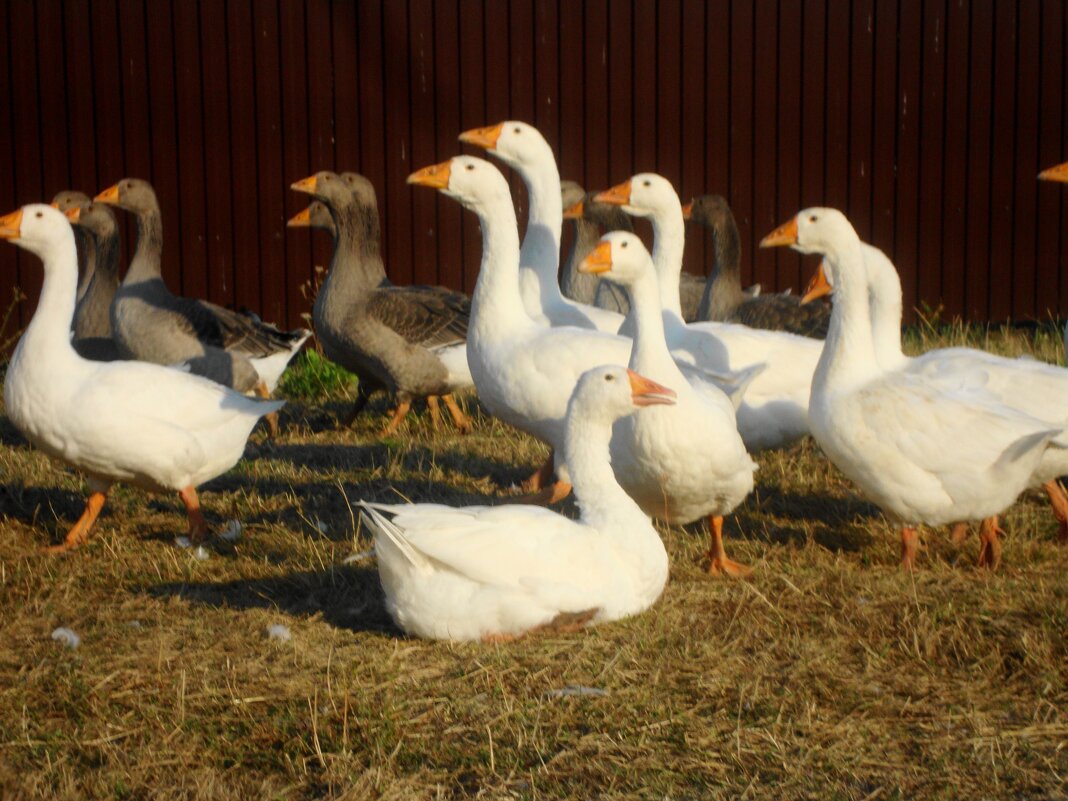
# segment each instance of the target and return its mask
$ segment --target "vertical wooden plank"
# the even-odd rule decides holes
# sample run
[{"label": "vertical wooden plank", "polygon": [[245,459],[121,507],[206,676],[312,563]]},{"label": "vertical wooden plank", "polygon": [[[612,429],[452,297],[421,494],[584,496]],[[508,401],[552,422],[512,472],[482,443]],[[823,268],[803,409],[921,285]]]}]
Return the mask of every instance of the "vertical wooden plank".
[{"label": "vertical wooden plank", "polygon": [[[659,122],[655,117],[658,89],[656,78],[656,49],[649,45],[657,28],[657,0],[633,0],[633,22],[635,34],[633,38],[631,58],[634,81],[633,93],[634,127],[633,135],[634,147],[633,168],[628,172],[633,173],[655,170],[657,163],[657,133]],[[629,176],[618,178],[614,176],[612,180],[618,182]]]},{"label": "vertical wooden plank", "polygon": [[413,223],[412,214],[412,193],[393,191],[394,186],[401,187],[410,171],[411,129],[410,131],[412,93],[409,79],[407,2],[387,2],[382,7],[383,33],[385,116],[385,181],[381,191],[380,206],[384,208],[388,225],[383,228],[383,238],[389,242],[389,260],[385,266],[392,282],[399,284],[412,283],[413,263],[411,232]]},{"label": "vertical wooden plank", "polygon": [[510,49],[508,36],[503,33],[509,29],[509,8],[507,3],[488,3],[484,9],[485,31],[485,70],[484,77],[486,85],[486,124],[491,124],[511,118],[510,79]]},{"label": "vertical wooden plank", "polygon": [[[705,31],[706,51],[705,80],[706,146],[707,158],[703,193],[727,194],[729,186],[730,143],[730,114],[731,48],[730,5],[726,3],[713,3],[706,6],[706,22]],[[706,246],[710,246],[710,242],[706,237]]]},{"label": "vertical wooden plank", "polygon": [[678,0],[659,3],[657,7],[656,49],[657,55],[656,141],[657,147],[656,170],[678,187],[681,175],[680,163],[681,102],[681,81],[679,55],[680,7]]},{"label": "vertical wooden plank", "polygon": [[824,125],[826,142],[825,155],[825,195],[820,205],[835,207],[848,212],[849,140],[849,108],[851,15],[852,3],[832,2],[827,5],[826,30],[826,113]]},{"label": "vertical wooden plank", "polygon": [[944,3],[940,0],[932,0],[924,6],[923,33],[923,58],[921,92],[919,109],[921,121],[919,171],[919,214],[917,220],[918,257],[917,264],[918,298],[933,308],[940,307],[942,299],[942,273],[944,266],[942,255],[942,200],[944,192],[943,175],[944,154],[943,147],[945,96],[945,44],[946,16]]},{"label": "vertical wooden plank", "polygon": [[[683,0],[680,23],[681,50],[680,77],[680,171],[677,186],[683,203],[705,192],[706,158],[706,95],[703,80],[705,73],[705,4],[697,0]],[[709,268],[703,232],[688,225],[687,245],[684,254],[684,267],[693,274],[704,275]]]},{"label": "vertical wooden plank", "polygon": [[[436,0],[434,7],[434,61],[436,109],[435,115],[437,127],[432,162],[441,161],[459,152],[457,137],[464,130],[461,126],[461,83],[458,75],[460,64],[459,37],[459,0]],[[438,262],[432,278],[434,282],[456,289],[463,289],[463,256],[462,236],[464,211],[460,205],[452,201],[443,203],[432,197],[437,215]],[[413,160],[413,169],[421,166]]]},{"label": "vertical wooden plank", "polygon": [[[460,50],[459,73],[463,89],[460,94],[460,131],[487,124],[484,71],[483,6],[478,0],[460,0],[459,11]],[[463,210],[461,217],[463,221],[462,242],[464,257],[463,285],[466,292],[473,290],[482,254],[481,235],[476,216]],[[455,202],[441,199],[439,207]],[[448,155],[459,151],[459,144],[456,149],[448,151]]]},{"label": "vertical wooden plank", "polygon": [[[608,6],[608,111],[610,118],[609,131],[607,184],[614,185],[634,173],[634,137],[635,113],[633,93],[634,78],[631,57],[633,37],[632,22],[632,6],[628,3],[613,3]],[[589,186],[589,191],[600,188]]]},{"label": "vertical wooden plank", "polygon": [[90,22],[92,42],[92,68],[93,92],[97,133],[96,155],[98,171],[107,186],[126,175],[123,159],[123,144],[124,130],[121,101],[121,47],[119,39],[117,8],[114,0],[93,1],[90,6]]},{"label": "vertical wooden plank", "polygon": [[966,315],[974,319],[988,320],[989,310],[988,299],[989,279],[991,145],[994,23],[992,6],[978,3],[971,8],[971,56],[967,186],[967,237],[965,286],[966,292]]},{"label": "vertical wooden plank", "polygon": [[[283,170],[286,175],[305,176],[319,168],[310,162],[310,135],[308,85],[308,47],[305,6],[301,3],[283,0],[279,9],[278,44],[280,52],[282,147]],[[285,260],[281,290],[285,299],[285,316],[288,321],[295,303],[299,306],[298,286],[311,277],[312,237],[291,237],[285,237]]]},{"label": "vertical wooden plank", "polygon": [[777,142],[779,86],[778,53],[778,3],[774,0],[758,0],[755,4],[754,37],[754,51],[759,55],[753,59],[753,111],[750,136],[753,143],[752,162],[752,224],[742,240],[742,254],[748,253],[755,281],[761,283],[765,289],[779,289],[777,281],[777,249],[758,251],[756,247],[758,239],[777,225]]},{"label": "vertical wooden plank", "polygon": [[559,7],[560,81],[560,136],[557,156],[561,174],[585,185],[589,184],[586,167],[583,82],[585,45],[581,4],[562,2]]},{"label": "vertical wooden plank", "polygon": [[1015,220],[1014,245],[1011,258],[1012,314],[1014,319],[1044,315],[1048,304],[1049,288],[1036,284],[1036,201],[1038,188],[1033,176],[1038,170],[1038,137],[1041,124],[1041,111],[1039,103],[1040,75],[1041,9],[1039,4],[1025,2],[1019,5],[1015,111],[1016,136],[1014,180],[1012,199]]},{"label": "vertical wooden plank", "polygon": [[849,218],[863,240],[868,241],[871,235],[871,184],[873,140],[872,136],[874,27],[874,0],[854,0],[852,16],[849,110],[849,176],[848,199]]},{"label": "vertical wooden plank", "polygon": [[332,60],[332,99],[333,103],[335,166],[336,171],[355,170],[359,159],[359,128],[360,106],[358,77],[359,67],[357,36],[357,10],[354,2],[330,3],[331,18],[330,29]]},{"label": "vertical wooden plank", "polygon": [[[279,207],[288,190],[284,180],[276,180],[272,186],[261,185],[257,167],[258,131],[256,124],[254,46],[251,0],[230,0],[226,5],[226,43],[228,56],[229,126],[231,134],[229,139],[231,171],[234,184],[232,194],[232,222],[233,258],[235,267],[234,302],[237,307],[247,307],[263,315],[260,287],[261,275],[277,273],[283,269],[279,255],[284,234],[277,226],[279,221],[263,220],[262,225],[268,231],[273,228],[278,237],[278,245],[261,255],[260,211],[257,198],[266,191],[276,197]],[[271,320],[281,325],[291,321]]]},{"label": "vertical wooden plank", "polygon": [[945,128],[944,176],[942,190],[942,297],[948,316],[964,315],[966,311],[964,275],[968,267],[965,257],[967,187],[968,117],[969,11],[965,4],[950,1],[946,20]]},{"label": "vertical wooden plank", "polygon": [[607,67],[608,43],[608,11],[605,0],[590,0],[585,5],[584,70],[585,99],[584,103],[585,163],[585,176],[591,186],[608,186],[611,179],[609,171],[609,119]]},{"label": "vertical wooden plank", "polygon": [[[741,270],[743,284],[753,283],[755,271],[752,244],[754,236],[753,211],[754,112],[753,108],[755,58],[754,49],[754,6],[747,2],[732,4],[732,47],[730,124],[731,128],[730,145],[730,177],[729,198],[739,229],[742,249]],[[761,57],[765,55],[762,48]]]},{"label": "vertical wooden plank", "polygon": [[89,28],[89,11],[88,0],[72,0],[63,4],[64,18],[63,23],[64,33],[62,38],[65,67],[67,115],[69,132],[70,188],[78,189],[91,195],[104,188],[103,181],[98,179],[95,156],[96,145],[95,106],[93,101],[91,40],[85,33]]},{"label": "vertical wooden plank", "polygon": [[[381,1],[369,0],[358,4],[357,32],[358,41],[360,109],[360,155],[358,171],[372,183],[376,190],[382,232],[381,243],[382,257],[387,267],[391,263],[390,238],[384,234],[393,227],[387,202],[386,159],[387,152],[385,66],[383,50],[384,34]],[[396,194],[408,201],[409,187],[396,189]],[[397,142],[390,142],[389,148],[399,147]]]},{"label": "vertical wooden plank", "polygon": [[[202,0],[200,22],[201,56],[204,79],[202,86],[203,123],[206,134],[204,158],[204,201],[205,217],[208,300],[224,306],[233,306],[235,299],[235,271],[233,239],[233,196],[235,186],[230,157],[230,98],[227,61],[226,10],[218,0]],[[243,265],[246,270],[252,265]]]},{"label": "vertical wooden plank", "polygon": [[994,322],[1004,321],[1011,315],[1013,306],[1012,263],[1014,223],[1013,186],[1015,135],[1014,105],[1015,101],[1016,37],[1016,5],[1005,3],[995,6],[994,72],[993,101],[991,107],[993,130],[992,146],[993,152],[991,182],[989,319]]},{"label": "vertical wooden plank", "polygon": [[559,68],[560,61],[558,8],[555,0],[534,0],[533,7],[534,58],[534,123],[553,145],[558,159],[560,155]]},{"label": "vertical wooden plank", "polygon": [[[777,181],[778,189],[776,203],[772,210],[772,225],[776,225],[800,209],[800,186],[801,162],[804,157],[801,150],[802,130],[802,38],[796,33],[802,30],[802,0],[783,0],[780,4],[777,114],[778,118],[777,135],[778,164]],[[780,290],[791,286],[796,292],[803,288],[806,280],[802,273],[799,260],[785,253],[780,253],[777,258],[776,271],[776,285]],[[761,237],[765,232],[759,229],[756,234]]]},{"label": "vertical wooden plank", "polygon": [[[1065,10],[1062,4],[1043,5],[1040,37],[1041,57],[1041,87],[1038,164],[1040,170],[1064,161],[1066,151],[1062,149],[1062,124],[1064,104],[1064,40]],[[1038,185],[1036,220],[1037,230],[1036,279],[1039,290],[1039,314],[1044,316],[1048,312],[1060,318],[1068,308],[1063,291],[1068,283],[1061,279],[1063,255],[1060,219],[1063,186],[1037,181]]]},{"label": "vertical wooden plank", "polygon": [[[50,201],[55,192],[69,187],[70,179],[68,142],[69,136],[66,114],[63,55],[49,46],[40,46],[38,50],[39,95],[42,142],[42,181],[44,192],[43,199]],[[61,43],[63,36],[62,8],[58,0],[42,0],[36,3],[37,21],[37,42],[42,43]],[[0,308],[6,308],[6,300],[0,297]]]},{"label": "vertical wooden plank", "polygon": [[[0,4],[0,22],[2,29],[0,36],[6,49],[0,56],[0,131],[8,132],[0,140],[0,159],[9,164],[15,164],[14,107],[12,79],[8,55],[11,48],[11,3]],[[17,247],[1,247],[0,252],[0,305],[5,311],[13,297],[14,289],[19,284]],[[22,203],[16,191],[14,169],[0,170],[0,214],[8,214]],[[22,315],[28,313],[23,302],[4,328],[0,328],[0,343],[12,335],[22,326]],[[10,353],[0,352],[0,359],[6,359]]]},{"label": "vertical wooden plank", "polygon": [[126,175],[150,177],[152,169],[151,136],[149,132],[151,121],[148,78],[149,67],[148,63],[144,0],[118,0],[119,33],[122,47],[121,88],[125,140],[124,162]]},{"label": "vertical wooden plank", "polygon": [[922,33],[922,19],[919,6],[911,3],[903,3],[900,10],[898,39],[899,43],[897,117],[897,187],[895,213],[896,234],[895,239],[895,262],[903,284],[903,300],[906,318],[917,304],[917,234],[919,149],[919,114],[921,95],[920,72]]},{"label": "vertical wooden plank", "polygon": [[[534,78],[534,11],[531,0],[510,0],[508,5],[510,16],[508,29],[509,51],[508,68],[510,72],[510,118],[531,124],[535,124]],[[550,144],[555,147],[556,142],[555,132],[545,134]]]},{"label": "vertical wooden plank", "polygon": [[872,218],[870,242],[893,258],[894,242],[896,194],[896,146],[897,48],[898,0],[878,0],[875,10],[873,88],[872,181]]},{"label": "vertical wooden plank", "polygon": [[[253,1],[251,6],[253,29],[253,55],[254,63],[258,187],[257,198],[260,259],[276,265],[275,269],[261,272],[261,313],[266,320],[277,321],[288,320],[286,304],[286,256],[291,239],[300,242],[300,233],[286,234],[287,206],[293,214],[308,204],[307,196],[288,190],[290,184],[306,176],[306,172],[291,170],[284,164],[282,122],[282,107],[278,9],[277,4]],[[287,187],[283,194],[270,191],[274,186]]]},{"label": "vertical wooden plank", "polygon": [[804,156],[801,168],[801,208],[827,203],[825,184],[826,139],[824,132],[826,117],[826,71],[827,29],[825,0],[804,0],[803,27],[804,56],[802,86],[803,107],[801,145]]},{"label": "vertical wooden plank", "polygon": [[[340,78],[340,69],[333,52],[331,6],[330,0],[309,0],[304,4],[306,19],[307,94],[308,101],[307,122],[309,140],[309,172],[318,171],[323,164],[338,172],[348,168],[340,167],[335,146],[337,137],[335,122],[335,73]],[[328,265],[332,254],[332,244],[327,237],[311,236],[311,258],[307,272],[291,279],[287,289],[291,317],[294,309],[310,311],[301,288],[302,283],[313,280],[314,265]]]},{"label": "vertical wooden plank", "polygon": [[[409,7],[411,151],[410,161],[405,162],[405,176],[418,165],[434,163],[436,159],[436,102],[434,62],[433,10],[429,0],[410,0]],[[414,192],[409,194],[412,200],[412,225],[410,231],[412,242],[412,262],[409,283],[436,283],[436,267],[439,261],[436,209],[437,201],[432,192]]]}]

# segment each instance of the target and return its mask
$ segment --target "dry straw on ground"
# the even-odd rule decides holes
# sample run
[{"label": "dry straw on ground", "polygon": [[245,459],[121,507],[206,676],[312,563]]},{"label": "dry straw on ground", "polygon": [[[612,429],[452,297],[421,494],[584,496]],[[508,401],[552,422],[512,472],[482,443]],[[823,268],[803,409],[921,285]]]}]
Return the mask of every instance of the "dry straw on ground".
[{"label": "dry straw on ground", "polygon": [[[664,529],[673,572],[663,598],[647,615],[574,635],[530,638],[510,645],[446,645],[406,639],[393,629],[383,608],[373,558],[345,559],[370,547],[351,506],[359,498],[497,502],[544,457],[543,446],[483,417],[469,439],[432,431],[425,416],[415,417],[399,437],[379,442],[373,415],[347,433],[330,427],[346,401],[337,395],[322,407],[294,401],[285,412],[284,435],[275,443],[255,434],[243,463],[201,493],[214,525],[236,517],[245,527],[237,543],[215,542],[206,561],[172,544],[184,526],[178,501],[117,488],[89,546],[62,559],[39,554],[39,546],[58,538],[80,511],[84,482],[31,449],[0,417],[0,798],[281,798],[767,799],[1064,798],[1068,774],[1068,551],[1053,544],[1055,524],[1041,497],[1030,493],[1008,515],[1003,568],[992,576],[973,567],[977,541],[954,547],[945,531],[926,531],[919,571],[899,572],[895,533],[809,444],[761,457],[757,490],[726,526],[731,556],[756,568],[752,581],[711,580],[697,564],[706,528]],[[1014,353],[1032,349],[1032,335],[1012,331],[986,339],[991,348]],[[60,625],[79,633],[80,648],[64,648],[49,636]],[[1059,358],[1057,337],[1047,332],[1037,340],[1042,357]],[[266,636],[275,623],[289,628],[290,640]],[[959,327],[948,338],[975,337]],[[924,344],[948,339],[938,330]]]}]

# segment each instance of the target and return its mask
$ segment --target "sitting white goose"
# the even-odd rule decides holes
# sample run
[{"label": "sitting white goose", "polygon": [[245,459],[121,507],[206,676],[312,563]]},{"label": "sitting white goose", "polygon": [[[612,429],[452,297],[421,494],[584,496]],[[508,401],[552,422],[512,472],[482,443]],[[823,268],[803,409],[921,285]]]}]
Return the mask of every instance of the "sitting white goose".
[{"label": "sitting white goose", "polygon": [[460,141],[481,146],[519,173],[527,189],[529,204],[528,222],[520,253],[520,290],[527,313],[537,321],[550,325],[591,328],[616,334],[624,318],[619,313],[588,304],[575,302],[563,296],[559,285],[560,249],[563,213],[560,176],[552,149],[539,131],[529,124],[518,121],[506,121],[495,125],[469,130],[460,135]]},{"label": "sitting white goose", "polygon": [[809,417],[812,433],[827,455],[867,496],[901,525],[902,566],[913,567],[918,543],[916,524],[940,525],[967,520],[983,520],[981,535],[986,543],[997,538],[997,517],[1030,483],[1047,449],[1068,447],[1068,437],[1061,426],[1054,426],[992,400],[988,391],[948,387],[928,376],[907,370],[885,370],[876,359],[869,311],[867,277],[860,240],[844,215],[835,209],[807,208],[763,239],[761,246],[789,245],[804,253],[820,253],[835,289],[829,333],[813,382]]},{"label": "sitting white goose", "polygon": [[[677,360],[715,371],[738,370],[763,361],[768,367],[753,380],[737,413],[738,429],[749,451],[786,446],[808,433],[807,415],[811,382],[822,346],[820,341],[779,331],[756,330],[743,325],[713,322],[685,323],[681,313],[679,288],[685,237],[685,223],[678,195],[668,180],[654,173],[642,173],[596,196],[598,200],[621,205],[628,214],[650,218],[654,230],[653,258],[658,278],[666,339],[672,356]],[[628,323],[620,333],[630,333]]]},{"label": "sitting white goose", "polygon": [[621,367],[605,365],[586,372],[579,380],[568,406],[565,449],[582,516],[576,522],[544,508],[519,505],[455,508],[437,504],[382,504],[362,502],[362,514],[375,536],[375,548],[388,611],[398,626],[410,634],[441,640],[507,640],[539,628],[570,629],[634,615],[650,607],[660,595],[668,577],[668,557],[655,527],[615,480],[609,460],[609,442],[613,422],[643,406],[671,404],[674,392]]},{"label": "sitting white goose", "polygon": [[[1045,422],[1052,428],[1068,426],[1068,370],[1030,358],[1009,358],[976,349],[961,347],[934,349],[915,357],[905,356],[901,347],[902,288],[898,273],[890,259],[879,249],[862,242],[863,261],[867,282],[873,344],[877,363],[885,370],[904,370],[920,375],[948,389],[962,388],[989,393],[994,400]],[[1052,448],[1046,450],[1032,483],[1046,491],[1059,525],[1059,542],[1068,543],[1068,497],[1057,479],[1068,472],[1068,450]],[[832,293],[833,286],[821,264],[803,297],[802,303]],[[980,563],[996,568],[1000,554],[999,543],[984,540]]]},{"label": "sitting white goose", "polygon": [[629,368],[677,390],[677,403],[669,407],[658,407],[621,419],[615,424],[611,448],[613,469],[620,484],[647,514],[669,522],[683,524],[708,516],[712,539],[707,555],[709,573],[742,576],[751,571],[726,557],[722,539],[723,516],[733,510],[752,489],[755,467],[737,431],[734,407],[724,393],[710,383],[696,389],[688,383],[672,359],[665,340],[654,266],[640,238],[630,232],[613,232],[603,236],[600,243],[579,267],[581,272],[597,274],[622,286],[628,294],[634,339]]},{"label": "sitting white goose", "polygon": [[[468,363],[481,401],[492,414],[554,446],[556,480],[539,500],[552,503],[571,492],[562,456],[567,403],[576,382],[585,371],[596,365],[627,362],[632,347],[630,338],[576,327],[548,327],[531,319],[524,311],[518,283],[519,239],[508,181],[494,165],[476,157],[458,156],[446,162],[427,167],[410,175],[407,182],[439,189],[479,216],[483,242],[482,260],[472,302],[467,341]],[[736,389],[742,391],[751,373],[714,377],[697,369],[683,368],[696,376],[694,380],[738,382]],[[538,472],[547,485],[552,463]],[[540,485],[532,480],[530,487],[537,490]]]},{"label": "sitting white goose", "polygon": [[208,533],[195,488],[231,468],[241,457],[249,434],[259,418],[282,407],[283,402],[266,402],[246,397],[207,379],[177,369],[136,361],[97,362],[84,359],[72,348],[70,334],[78,280],[75,238],[65,215],[52,207],[33,203],[0,219],[0,239],[7,239],[41,257],[45,275],[37,309],[11,359],[4,385],[5,412],[18,429],[39,449],[86,474],[91,493],[83,513],[55,551],[69,550],[84,543],[113,482],[123,481],[153,492],[178,492],[188,512],[190,539],[199,541]]}]

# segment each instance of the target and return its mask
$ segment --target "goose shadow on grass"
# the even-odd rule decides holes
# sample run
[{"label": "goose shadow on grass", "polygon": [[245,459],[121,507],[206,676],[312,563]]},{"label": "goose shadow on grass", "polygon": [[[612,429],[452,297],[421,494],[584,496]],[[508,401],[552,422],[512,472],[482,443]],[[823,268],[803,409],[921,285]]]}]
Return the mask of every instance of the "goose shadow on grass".
[{"label": "goose shadow on grass", "polygon": [[7,519],[17,520],[28,526],[47,532],[60,541],[85,509],[86,495],[72,490],[49,486],[28,486],[20,482],[0,482],[0,521]]},{"label": "goose shadow on grass", "polygon": [[309,618],[319,615],[331,625],[345,630],[375,632],[394,637],[405,636],[393,623],[388,614],[377,571],[374,567],[338,565],[325,570],[296,572],[270,578],[198,583],[176,582],[142,587],[137,591],[156,598],[177,598],[218,609],[248,610],[253,609],[275,610],[294,617]]},{"label": "goose shadow on grass", "polygon": [[[300,398],[289,400],[283,411],[283,420],[290,421],[306,426],[312,434],[346,431],[369,436],[379,436],[396,404],[386,392],[379,391],[373,395],[361,412],[350,425],[345,425],[355,403],[355,395],[351,400],[332,398],[319,401]],[[424,428],[432,431],[431,417],[424,399],[416,399],[400,431]],[[487,424],[490,416],[474,394],[456,395],[457,401],[476,427]],[[448,411],[442,406],[441,411],[442,424],[441,433],[457,432]]]}]

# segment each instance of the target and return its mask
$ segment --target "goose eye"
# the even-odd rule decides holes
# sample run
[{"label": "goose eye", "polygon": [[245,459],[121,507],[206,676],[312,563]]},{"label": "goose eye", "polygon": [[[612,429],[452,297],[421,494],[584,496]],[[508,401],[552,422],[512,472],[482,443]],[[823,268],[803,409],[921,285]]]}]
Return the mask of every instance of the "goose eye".
[{"label": "goose eye", "polygon": [[647,187],[651,186],[651,182],[650,180],[646,180],[643,182],[643,186]]},{"label": "goose eye", "polygon": [[37,211],[39,212],[36,212],[36,218],[41,218],[43,217],[43,213],[41,211]]},{"label": "goose eye", "polygon": [[522,130],[520,129],[522,128],[516,127],[513,129],[515,134],[521,134]]},{"label": "goose eye", "polygon": [[606,374],[608,375],[605,375],[605,381],[608,382],[614,381],[614,375],[610,374]]},{"label": "goose eye", "polygon": [[127,181],[126,184],[126,188],[131,189],[133,188],[133,182],[131,181]]},{"label": "goose eye", "polygon": [[627,248],[629,243],[625,241],[621,243],[621,248]]},{"label": "goose eye", "polygon": [[813,214],[814,215],[810,215],[809,220],[810,223],[816,223],[818,219],[817,215]]},{"label": "goose eye", "polygon": [[465,166],[468,171],[471,171],[475,169],[475,166],[472,164],[469,164]]}]

